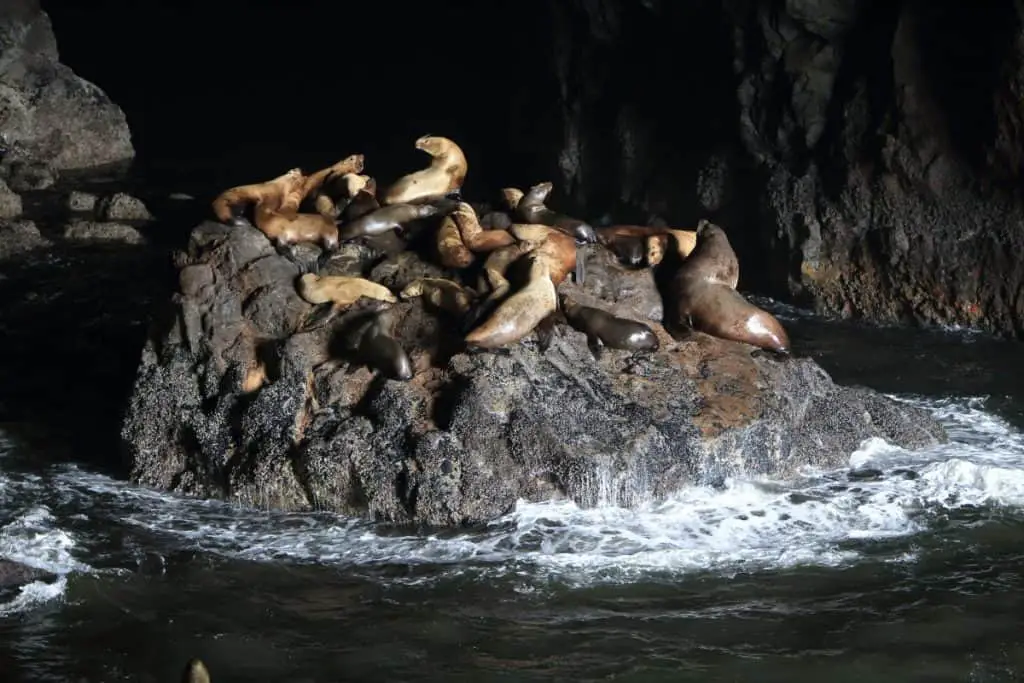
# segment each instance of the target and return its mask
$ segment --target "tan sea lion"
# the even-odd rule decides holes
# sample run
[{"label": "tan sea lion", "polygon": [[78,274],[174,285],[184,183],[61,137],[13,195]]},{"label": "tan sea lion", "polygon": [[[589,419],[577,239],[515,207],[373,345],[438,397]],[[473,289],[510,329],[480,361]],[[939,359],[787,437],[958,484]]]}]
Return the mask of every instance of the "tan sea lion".
[{"label": "tan sea lion", "polygon": [[512,211],[516,210],[525,193],[521,189],[513,187],[502,188],[501,194],[508,210]]},{"label": "tan sea lion", "polygon": [[254,209],[254,225],[278,247],[289,247],[299,243],[310,243],[317,244],[326,251],[334,250],[339,245],[339,233],[335,222],[328,217],[318,214],[296,213],[284,213],[261,204]]},{"label": "tan sea lion", "polygon": [[719,226],[702,220],[698,226],[696,246],[687,259],[682,262],[673,277],[670,287],[674,301],[677,325],[690,327],[718,338],[742,342],[784,354],[789,354],[790,341],[784,328],[774,316],[750,303],[734,289],[738,280],[738,262],[725,233]]},{"label": "tan sea lion", "polygon": [[350,307],[375,309],[377,302],[387,304],[394,303],[398,300],[389,289],[375,282],[359,277],[335,276],[321,276],[311,273],[304,273],[297,281],[296,290],[303,299],[316,307],[300,322],[298,332],[308,332],[325,325],[333,319],[336,315]]},{"label": "tan sea lion", "polygon": [[464,338],[467,346],[488,349],[495,348],[518,341],[523,338],[557,310],[558,303],[555,285],[552,281],[547,259],[531,251],[525,258],[531,259],[527,284],[500,303],[483,324],[475,328]]},{"label": "tan sea lion", "polygon": [[534,251],[546,261],[550,277],[555,285],[562,283],[570,272],[575,272],[577,282],[582,285],[584,280],[583,261],[578,256],[575,239],[561,230],[541,224],[514,224],[509,231],[518,241],[535,245]]},{"label": "tan sea lion", "polygon": [[421,278],[411,283],[402,290],[400,297],[404,299],[423,297],[435,308],[460,316],[465,315],[470,309],[475,298],[472,292],[460,284],[450,280],[441,278]]},{"label": "tan sea lion", "polygon": [[379,235],[391,230],[402,231],[404,225],[412,221],[441,214],[454,208],[454,203],[450,205],[445,203],[425,204],[393,204],[379,208],[356,219],[340,225],[339,238],[343,240],[351,240],[359,237]]},{"label": "tan sea lion", "polygon": [[194,658],[187,663],[182,674],[181,679],[182,683],[211,683],[211,678],[206,666],[200,659]]},{"label": "tan sea lion", "polygon": [[509,246],[517,240],[505,230],[484,230],[481,226],[476,213],[472,206],[465,202],[460,202],[451,216],[458,227],[462,243],[471,251],[477,253],[494,251],[499,248]]},{"label": "tan sea lion", "polygon": [[[553,183],[547,181],[532,186],[518,201],[515,208],[516,215],[525,223],[547,225],[563,231],[582,243],[593,243],[597,241],[597,236],[593,228],[585,222],[554,211],[548,208],[545,203],[553,188]],[[515,195],[506,195],[508,202]]]},{"label": "tan sea lion", "polygon": [[363,154],[353,154],[330,166],[320,170],[306,177],[303,186],[303,197],[308,196],[318,190],[330,176],[343,176],[350,173],[359,174],[364,170],[365,158]]},{"label": "tan sea lion", "polygon": [[353,173],[347,173],[341,176],[333,176],[324,182],[323,186],[316,192],[314,203],[317,213],[335,220],[340,214],[366,187],[372,180],[369,176]]},{"label": "tan sea lion", "polygon": [[371,177],[363,187],[352,198],[341,212],[341,222],[345,223],[353,221],[381,207],[381,206],[376,196],[377,188],[376,180]]},{"label": "tan sea lion", "polygon": [[428,168],[404,176],[388,188],[381,200],[382,205],[406,203],[459,193],[468,171],[468,163],[460,147],[450,139],[438,136],[426,135],[418,138],[414,146],[430,155],[432,159]]},{"label": "tan sea lion", "polygon": [[436,247],[441,264],[447,268],[462,269],[472,264],[474,260],[474,255],[465,244],[460,233],[459,227],[452,216],[448,215],[443,218],[436,235]]},{"label": "tan sea lion", "polygon": [[562,297],[562,311],[567,321],[571,326],[587,335],[589,347],[597,358],[600,354],[601,345],[616,349],[635,351],[656,351],[660,345],[657,337],[649,326],[641,322],[617,316],[595,307],[581,305],[568,297]]},{"label": "tan sea lion", "polygon": [[212,204],[214,214],[222,223],[233,225],[244,223],[243,217],[245,209],[252,204],[265,206],[275,211],[283,206],[290,207],[293,203],[296,208],[301,201],[305,178],[300,168],[294,168],[279,176],[266,182],[233,187],[223,192],[215,198]]}]

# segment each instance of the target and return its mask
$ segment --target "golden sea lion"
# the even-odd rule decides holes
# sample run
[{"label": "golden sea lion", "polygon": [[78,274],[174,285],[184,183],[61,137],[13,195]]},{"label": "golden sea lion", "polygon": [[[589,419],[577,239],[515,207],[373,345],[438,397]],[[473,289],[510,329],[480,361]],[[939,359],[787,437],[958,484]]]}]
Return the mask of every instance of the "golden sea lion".
[{"label": "golden sea lion", "polygon": [[444,204],[393,204],[381,207],[356,219],[340,225],[339,238],[343,240],[351,240],[359,237],[380,235],[390,230],[396,230],[401,232],[405,224],[415,220],[437,215],[449,210],[454,207]]},{"label": "golden sea lion", "polygon": [[211,683],[211,678],[206,666],[200,659],[194,658],[187,663],[182,674],[181,679],[182,683]]},{"label": "golden sea lion", "polygon": [[317,244],[326,251],[334,250],[339,245],[339,231],[334,221],[327,217],[319,214],[293,213],[284,213],[261,204],[254,209],[254,225],[278,247],[290,247],[299,243],[310,243]]},{"label": "golden sea lion", "polygon": [[550,277],[555,285],[562,283],[570,272],[575,272],[577,284],[583,284],[585,276],[583,265],[585,259],[579,258],[575,239],[561,230],[541,224],[514,224],[509,231],[518,241],[534,245],[534,252],[546,261]]},{"label": "golden sea lion", "polygon": [[588,223],[556,212],[548,208],[545,203],[553,188],[553,183],[547,181],[533,186],[520,198],[515,207],[516,214],[524,223],[548,225],[566,233],[583,243],[593,243],[598,240],[594,230]]},{"label": "golden sea lion", "polygon": [[381,200],[382,205],[408,203],[431,198],[459,194],[468,171],[468,163],[460,147],[450,139],[438,136],[426,135],[418,138],[414,146],[430,155],[432,159],[428,168],[404,176],[388,188]]},{"label": "golden sea lion", "polygon": [[363,154],[353,154],[330,166],[320,170],[306,177],[303,186],[303,197],[310,195],[320,188],[323,183],[327,180],[329,176],[342,176],[349,173],[358,174],[364,170],[365,158]]},{"label": "golden sea lion", "polygon": [[738,262],[725,233],[719,226],[702,220],[698,226],[696,246],[686,260],[682,261],[673,277],[670,287],[676,314],[675,323],[681,327],[689,327],[719,338],[746,343],[783,354],[789,354],[790,341],[784,328],[774,316],[750,303],[735,290],[738,278]]},{"label": "golden sea lion", "polygon": [[660,345],[656,335],[648,325],[638,321],[620,317],[595,307],[581,305],[568,297],[563,297],[561,302],[563,315],[571,326],[587,335],[588,345],[595,357],[599,356],[602,345],[610,348],[634,351],[656,351]]},{"label": "golden sea lion", "polygon": [[476,253],[493,251],[499,248],[509,246],[517,240],[505,230],[485,230],[481,227],[476,213],[472,206],[465,202],[460,202],[452,215],[458,228],[462,243],[471,251]]},{"label": "golden sea lion", "polygon": [[518,341],[523,338],[557,310],[558,303],[556,289],[551,279],[547,259],[532,252],[525,257],[531,260],[527,284],[500,303],[484,323],[474,329],[464,339],[468,346],[488,349],[495,348]]},{"label": "golden sea lion", "polygon": [[436,235],[436,246],[440,262],[446,268],[462,269],[472,264],[474,260],[474,255],[465,244],[460,233],[459,227],[452,216],[448,215],[443,218]]},{"label": "golden sea lion", "polygon": [[304,273],[297,281],[296,290],[303,299],[316,307],[303,319],[298,328],[298,332],[307,332],[325,325],[340,312],[350,307],[358,305],[373,308],[375,302],[394,303],[398,300],[389,289],[375,282],[359,277],[335,276],[321,276],[311,273]]},{"label": "golden sea lion", "polygon": [[423,297],[435,308],[460,316],[465,315],[470,309],[475,298],[474,294],[462,285],[451,280],[440,278],[421,278],[411,283],[402,290],[400,297],[404,299]]},{"label": "golden sea lion", "polygon": [[289,206],[293,203],[297,207],[301,199],[305,178],[299,168],[294,168],[279,176],[266,182],[233,187],[223,192],[215,198],[212,204],[213,212],[222,223],[236,225],[241,222],[246,208],[252,204],[261,205],[277,211],[283,205]]}]

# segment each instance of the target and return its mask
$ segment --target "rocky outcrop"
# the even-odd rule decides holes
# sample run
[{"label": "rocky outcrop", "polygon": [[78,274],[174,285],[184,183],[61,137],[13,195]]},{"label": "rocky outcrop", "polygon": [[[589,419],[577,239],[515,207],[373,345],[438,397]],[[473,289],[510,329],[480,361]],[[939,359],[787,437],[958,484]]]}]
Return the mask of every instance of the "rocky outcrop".
[{"label": "rocky outcrop", "polygon": [[707,216],[727,226],[744,266],[743,286],[798,300],[822,312],[879,321],[968,325],[1018,337],[1024,334],[1024,267],[1016,256],[1024,247],[1024,211],[1020,201],[1024,76],[1024,8],[1013,0],[998,0],[977,7],[968,3],[866,0],[707,0],[689,3],[578,0],[552,5],[555,54],[562,113],[562,153],[555,169],[570,197],[594,210],[644,218],[654,213],[685,225]]},{"label": "rocky outcrop", "polygon": [[27,160],[44,163],[57,170],[88,168],[129,160],[135,155],[124,113],[95,85],[81,78],[60,62],[55,39],[49,18],[36,0],[9,0],[0,6],[0,144],[5,163]]},{"label": "rocky outcrop", "polygon": [[[541,500],[566,496],[586,506],[600,502],[630,505],[664,495],[689,484],[721,482],[725,477],[756,475],[789,476],[805,465],[833,466],[842,463],[865,437],[879,436],[910,448],[946,439],[943,430],[923,412],[866,389],[836,386],[811,359],[776,360],[745,345],[698,335],[676,342],[653,320],[662,345],[656,354],[606,350],[596,361],[582,334],[562,325],[546,352],[529,340],[495,352],[465,353],[454,321],[415,299],[396,303],[394,334],[411,355],[416,372],[410,382],[388,379],[348,356],[341,342],[351,328],[348,320],[300,334],[295,330],[312,309],[294,290],[299,267],[276,253],[258,230],[206,222],[193,229],[187,253],[178,253],[179,291],[150,329],[123,424],[122,440],[133,480],[160,489],[232,500],[248,505],[293,510],[319,509],[366,515],[389,522],[450,526],[486,521],[510,509],[518,499]],[[579,300],[640,318],[661,317],[660,299],[651,271],[626,271],[601,249],[590,258],[586,288],[564,284]],[[421,260],[413,251],[382,253],[365,246],[345,245],[322,274],[365,275],[397,292],[415,277],[454,275]]]}]

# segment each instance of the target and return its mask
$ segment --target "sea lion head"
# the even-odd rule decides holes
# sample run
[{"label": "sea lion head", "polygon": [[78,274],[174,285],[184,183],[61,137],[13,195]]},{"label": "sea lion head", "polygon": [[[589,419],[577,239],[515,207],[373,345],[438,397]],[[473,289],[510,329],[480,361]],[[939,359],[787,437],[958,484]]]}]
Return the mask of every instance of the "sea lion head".
[{"label": "sea lion head", "polygon": [[725,237],[725,232],[721,227],[704,219],[699,219],[696,231],[698,238],[703,240],[718,237]]},{"label": "sea lion head", "polygon": [[360,153],[350,155],[336,164],[336,168],[343,169],[349,173],[360,173],[364,170],[365,156]]},{"label": "sea lion head", "polygon": [[596,232],[592,226],[585,222],[581,222],[573,227],[574,236],[578,244],[593,244],[597,242],[598,238]]},{"label": "sea lion head", "polygon": [[364,175],[360,175],[356,173],[345,173],[342,177],[348,196],[353,197],[359,192],[364,189],[370,180],[369,176]]},{"label": "sea lion head", "polygon": [[377,184],[375,178],[367,176],[366,175],[367,179],[362,190],[362,191],[372,196],[376,196],[377,188]]},{"label": "sea lion head", "polygon": [[553,189],[553,184],[550,180],[531,186],[527,194],[529,198],[535,201],[545,201]]},{"label": "sea lion head", "polygon": [[517,188],[510,187],[508,188],[503,188],[501,192],[502,192],[503,199],[508,209],[514,210],[522,199],[524,195],[523,191]]},{"label": "sea lion head", "polygon": [[182,675],[182,683],[211,683],[210,675],[204,663],[199,658],[194,658],[187,663]]},{"label": "sea lion head", "polygon": [[415,143],[416,148],[434,157],[443,155],[452,145],[451,141],[444,137],[429,135],[424,135],[417,139]]}]

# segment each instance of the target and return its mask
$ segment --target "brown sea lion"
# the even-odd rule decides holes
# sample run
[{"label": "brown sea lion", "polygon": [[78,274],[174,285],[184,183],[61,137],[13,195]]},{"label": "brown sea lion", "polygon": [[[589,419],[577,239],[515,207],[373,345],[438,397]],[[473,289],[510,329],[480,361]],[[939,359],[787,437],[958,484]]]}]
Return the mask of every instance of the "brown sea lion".
[{"label": "brown sea lion", "polygon": [[411,379],[414,374],[412,362],[407,353],[393,335],[395,309],[391,308],[384,309],[367,313],[342,332],[341,337],[344,349],[353,354],[361,362],[365,363],[390,378],[405,381]]},{"label": "brown sea lion", "polygon": [[[533,186],[520,198],[515,207],[516,214],[524,223],[547,225],[563,231],[582,243],[593,243],[597,241],[597,236],[593,228],[586,222],[556,212],[548,208],[545,203],[553,188],[553,183],[547,181]],[[511,201],[515,194],[507,195],[507,201]]]},{"label": "brown sea lion", "polygon": [[525,258],[530,259],[528,281],[526,285],[501,302],[484,323],[474,329],[464,338],[467,346],[488,349],[495,348],[518,341],[527,335],[557,310],[558,303],[555,285],[552,281],[547,259],[531,251]]},{"label": "brown sea lion", "polygon": [[406,286],[399,295],[404,299],[422,297],[435,308],[460,316],[465,315],[470,309],[475,298],[474,294],[462,285],[451,280],[440,278],[420,278]]},{"label": "brown sea lion", "polygon": [[462,242],[471,251],[477,253],[486,253],[515,243],[516,239],[505,230],[484,230],[481,226],[476,213],[472,206],[465,202],[460,202],[451,216],[457,225]]},{"label": "brown sea lion", "polygon": [[389,187],[381,199],[381,205],[388,205],[414,202],[419,200],[459,194],[468,170],[468,163],[460,147],[450,139],[438,136],[426,135],[417,139],[415,146],[432,157],[429,167],[402,177]]},{"label": "brown sea lion", "polygon": [[285,213],[261,204],[254,209],[254,225],[280,249],[292,246],[299,243],[309,243],[318,244],[325,252],[333,250],[339,245],[339,233],[335,222],[328,217],[318,214],[294,213]]},{"label": "brown sea lion", "polygon": [[187,663],[182,674],[181,679],[182,683],[211,683],[211,678],[208,670],[204,663],[199,658],[194,658]]},{"label": "brown sea lion", "polygon": [[625,225],[612,225],[596,229],[598,242],[612,250],[624,262],[630,265],[639,266],[645,258],[648,267],[656,266],[662,261],[671,236],[681,258],[686,258],[693,249],[696,242],[696,231],[681,230],[664,227]]},{"label": "brown sea lion", "polygon": [[551,279],[556,286],[565,280],[570,272],[574,272],[578,284],[584,284],[585,274],[583,266],[584,259],[578,257],[575,239],[561,230],[540,224],[514,224],[509,231],[518,241],[534,245],[534,251],[546,261]]},{"label": "brown sea lion", "polygon": [[344,240],[351,240],[359,237],[380,235],[390,230],[402,231],[404,225],[412,221],[441,214],[452,209],[455,205],[439,204],[427,204],[393,204],[379,208],[356,219],[343,224],[339,227],[339,239]]},{"label": "brown sea lion", "polygon": [[441,264],[447,268],[462,269],[472,264],[475,258],[473,253],[464,243],[458,226],[453,217],[450,215],[443,218],[436,235],[436,247]]},{"label": "brown sea lion", "polygon": [[350,173],[359,175],[364,170],[365,158],[363,154],[353,154],[330,166],[320,170],[306,177],[303,186],[303,197],[308,196],[317,191],[330,176],[343,176]]},{"label": "brown sea lion", "polygon": [[223,192],[215,198],[212,204],[214,214],[222,223],[233,225],[244,224],[244,211],[251,205],[261,205],[277,211],[282,205],[297,207],[302,198],[305,177],[299,168],[294,168],[279,176],[266,182],[233,187]]},{"label": "brown sea lion", "polygon": [[660,345],[656,335],[648,325],[638,321],[620,317],[595,307],[581,305],[568,297],[563,297],[561,302],[563,315],[571,326],[587,335],[588,345],[595,357],[599,356],[602,345],[609,348],[634,351],[656,351]]},{"label": "brown sea lion", "polygon": [[784,328],[774,316],[748,302],[735,288],[738,278],[738,262],[724,231],[718,226],[702,220],[698,226],[696,246],[687,259],[682,262],[673,277],[670,288],[676,311],[676,324],[682,327],[689,327],[719,338],[746,343],[783,354],[789,354],[790,341]]}]

